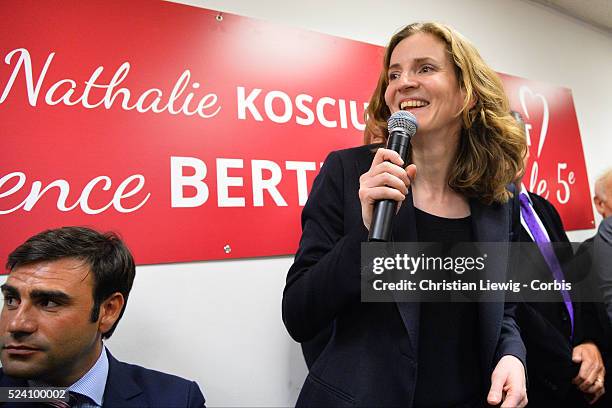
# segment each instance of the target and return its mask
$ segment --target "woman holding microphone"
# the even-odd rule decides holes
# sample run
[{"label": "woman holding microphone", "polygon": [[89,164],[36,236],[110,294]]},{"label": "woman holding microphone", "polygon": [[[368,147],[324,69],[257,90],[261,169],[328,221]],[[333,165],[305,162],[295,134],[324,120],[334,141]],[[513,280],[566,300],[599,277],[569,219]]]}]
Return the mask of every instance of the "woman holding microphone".
[{"label": "woman holding microphone", "polygon": [[[469,407],[489,404],[513,407],[526,405],[525,374],[525,350],[509,303],[362,303],[360,297],[360,244],[367,241],[374,205],[378,200],[391,199],[401,203],[393,224],[394,241],[449,242],[476,241],[487,242],[510,241],[512,219],[511,192],[506,188],[521,169],[526,140],[512,116],[500,79],[465,38],[449,27],[436,23],[415,23],[404,28],[392,37],[387,47],[378,84],[369,104],[364,146],[331,153],[316,180],[302,215],[303,233],[295,261],[288,273],[283,299],[283,321],[294,340],[304,343],[328,331],[322,349],[317,353],[299,397],[297,406],[340,406]],[[388,137],[387,121],[392,113],[405,109],[415,115],[419,127],[412,140],[410,163],[406,168],[398,153],[381,147]],[[487,266],[505,270],[508,259],[496,256]]]}]

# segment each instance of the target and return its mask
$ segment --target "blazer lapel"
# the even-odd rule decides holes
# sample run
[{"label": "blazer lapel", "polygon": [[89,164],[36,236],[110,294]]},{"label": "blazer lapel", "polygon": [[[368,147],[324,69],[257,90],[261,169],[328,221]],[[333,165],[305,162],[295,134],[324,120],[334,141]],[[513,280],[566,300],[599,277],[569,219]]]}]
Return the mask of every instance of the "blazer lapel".
[{"label": "blazer lapel", "polygon": [[[418,241],[417,236],[415,215],[412,192],[410,191],[403,202],[395,219],[392,234],[392,241],[397,242],[414,242]],[[404,302],[395,300],[397,307],[409,337],[411,347],[415,357],[418,352],[418,339],[420,316],[420,302]]]},{"label": "blazer lapel", "polygon": [[542,222],[543,226],[547,233],[551,242],[561,242],[562,240],[555,227],[555,223],[550,215],[549,210],[537,199],[536,199],[532,193],[529,193],[532,202],[532,206],[535,212]]},{"label": "blazer lapel", "polygon": [[[401,206],[400,209],[393,222],[393,227],[391,241],[398,242],[417,242],[416,226],[413,201],[411,191],[410,191]],[[403,323],[406,328],[410,342],[411,349],[416,357],[418,343],[419,321],[420,304],[417,302],[404,302],[397,299],[394,291],[393,295]],[[359,176],[368,171],[374,157],[376,146],[372,146],[373,150],[362,160],[355,163],[356,172]]]},{"label": "blazer lapel", "polygon": [[103,404],[104,407],[146,407],[148,405],[142,394],[143,392],[141,388],[126,371],[122,363],[115,359],[107,350],[109,361],[109,371],[104,395]]},{"label": "blazer lapel", "polygon": [[[474,237],[476,242],[508,242],[510,235],[510,213],[507,205],[484,205],[472,198],[470,204]],[[483,369],[488,370],[492,365],[501,329],[504,311],[504,299],[503,292],[499,298],[493,298],[487,296],[478,303],[479,322],[483,352]],[[507,273],[509,254],[509,246],[500,245],[495,247],[495,255],[487,257],[487,265],[483,279],[489,279],[494,282],[504,282]]]},{"label": "blazer lapel", "polygon": [[[570,245],[561,245],[564,241],[555,227],[555,223],[550,215],[548,210],[532,193],[528,193],[532,202],[532,208],[542,223],[552,245],[555,253],[562,267],[564,275],[568,278],[566,267],[568,267],[567,263],[573,258],[573,251]],[[549,280],[553,276],[550,268],[543,255],[525,228],[521,225],[524,242],[520,252],[523,263],[520,265],[527,265],[520,272],[526,271],[527,273],[523,279],[534,279]],[[563,302],[562,293],[558,291],[553,295],[559,302]]]}]

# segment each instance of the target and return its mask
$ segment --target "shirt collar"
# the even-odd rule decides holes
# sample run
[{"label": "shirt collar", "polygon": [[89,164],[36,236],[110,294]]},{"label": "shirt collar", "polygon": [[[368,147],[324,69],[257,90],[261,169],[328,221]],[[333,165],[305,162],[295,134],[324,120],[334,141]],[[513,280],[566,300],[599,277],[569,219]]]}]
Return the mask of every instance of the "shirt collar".
[{"label": "shirt collar", "polygon": [[[83,375],[80,379],[66,389],[70,392],[74,392],[87,397],[100,407],[102,406],[104,391],[105,391],[109,368],[109,364],[106,347],[103,345],[100,355],[95,363],[87,373]],[[34,381],[28,380],[29,387],[44,386],[45,384]]]},{"label": "shirt collar", "polygon": [[102,406],[103,398],[107,380],[109,368],[109,364],[106,347],[104,345],[97,361],[87,373],[68,388],[68,390],[88,397],[99,406]]}]

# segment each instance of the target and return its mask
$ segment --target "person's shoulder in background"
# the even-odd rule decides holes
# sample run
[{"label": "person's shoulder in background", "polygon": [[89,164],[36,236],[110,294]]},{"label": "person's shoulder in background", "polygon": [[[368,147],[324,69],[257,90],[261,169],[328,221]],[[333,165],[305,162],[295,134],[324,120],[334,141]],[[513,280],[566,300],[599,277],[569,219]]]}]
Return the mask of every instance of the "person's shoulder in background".
[{"label": "person's shoulder in background", "polygon": [[104,407],[146,406],[151,407],[205,407],[205,398],[197,383],[177,376],[145,368],[140,366],[119,361],[108,352],[109,364],[109,370],[104,397]]}]

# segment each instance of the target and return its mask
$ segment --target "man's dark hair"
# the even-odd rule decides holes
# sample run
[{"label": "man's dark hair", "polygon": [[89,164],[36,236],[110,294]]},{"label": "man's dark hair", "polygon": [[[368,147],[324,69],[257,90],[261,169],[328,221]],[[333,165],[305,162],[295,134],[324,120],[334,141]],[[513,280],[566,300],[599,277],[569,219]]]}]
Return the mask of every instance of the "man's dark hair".
[{"label": "man's dark hair", "polygon": [[91,312],[91,322],[98,321],[101,303],[117,291],[123,295],[125,303],[115,324],[106,332],[102,334],[102,338],[110,338],[124,312],[135,275],[135,266],[133,258],[129,250],[115,233],[109,232],[103,234],[87,227],[65,227],[57,229],[47,230],[32,237],[18,247],[9,255],[6,267],[10,272],[20,266],[37,262],[58,260],[64,258],[74,258],[84,261],[89,265],[93,278],[93,293],[94,305]]}]

